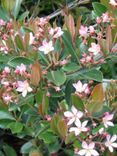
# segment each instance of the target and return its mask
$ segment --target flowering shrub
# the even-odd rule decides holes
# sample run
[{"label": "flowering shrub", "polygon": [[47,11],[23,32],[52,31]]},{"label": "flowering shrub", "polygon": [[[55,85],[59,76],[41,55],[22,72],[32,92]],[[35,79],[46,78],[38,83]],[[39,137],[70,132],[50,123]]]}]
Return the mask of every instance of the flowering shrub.
[{"label": "flowering shrub", "polygon": [[[49,22],[49,17],[45,18],[39,18],[28,20],[17,21],[14,19],[6,20],[0,19],[0,87],[0,127],[3,132],[7,132],[24,141],[19,152],[23,155],[56,156],[63,155],[74,156],[72,155],[85,156],[110,156],[112,152],[116,155],[117,141],[117,125],[116,121],[117,101],[117,77],[116,73],[117,57],[117,20],[116,1],[108,1],[102,0],[102,3],[95,2],[93,3],[92,20],[92,24],[82,21],[81,16],[77,17],[79,21],[75,22],[71,14],[65,16],[65,22],[63,27],[59,27],[55,22],[52,26]],[[16,156],[16,151],[3,139],[0,154]]]}]

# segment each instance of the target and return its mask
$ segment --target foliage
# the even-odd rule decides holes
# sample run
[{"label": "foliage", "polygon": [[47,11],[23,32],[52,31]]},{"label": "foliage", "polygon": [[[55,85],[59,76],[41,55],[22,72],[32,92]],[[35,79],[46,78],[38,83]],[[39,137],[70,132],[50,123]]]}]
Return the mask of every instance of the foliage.
[{"label": "foliage", "polygon": [[16,147],[9,143],[7,139],[3,139],[10,135],[14,136],[21,144],[20,153],[25,156],[32,156],[36,155],[41,156],[52,156],[65,155],[70,156],[81,155],[82,149],[83,147],[85,155],[90,150],[90,156],[91,156],[92,152],[102,153],[102,156],[109,156],[114,150],[113,148],[117,146],[116,140],[117,130],[116,132],[117,124],[116,118],[117,104],[117,77],[116,73],[117,57],[117,16],[116,7],[105,0],[101,0],[101,3],[97,2],[92,2],[93,10],[88,12],[89,19],[82,17],[78,13],[78,19],[74,19],[71,13],[64,11],[64,23],[62,27],[58,27],[56,22],[51,24],[49,17],[43,18],[28,18],[28,11],[20,15],[20,8],[22,1],[12,0],[8,3],[4,0],[0,12],[0,82],[0,125],[2,142],[1,140],[0,155],[3,156],[16,156],[18,155]]}]

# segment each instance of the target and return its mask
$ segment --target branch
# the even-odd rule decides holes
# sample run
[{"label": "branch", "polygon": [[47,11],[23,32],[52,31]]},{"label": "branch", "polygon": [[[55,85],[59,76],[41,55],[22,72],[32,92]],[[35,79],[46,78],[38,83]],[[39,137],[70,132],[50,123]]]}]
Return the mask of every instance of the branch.
[{"label": "branch", "polygon": [[[66,7],[71,10],[72,9],[80,5],[82,5],[86,4],[90,2],[90,0],[79,0],[81,1],[76,0],[76,1],[69,3]],[[51,19],[61,14],[62,14],[63,10],[64,9],[57,9],[54,13],[50,14],[49,17]]]}]

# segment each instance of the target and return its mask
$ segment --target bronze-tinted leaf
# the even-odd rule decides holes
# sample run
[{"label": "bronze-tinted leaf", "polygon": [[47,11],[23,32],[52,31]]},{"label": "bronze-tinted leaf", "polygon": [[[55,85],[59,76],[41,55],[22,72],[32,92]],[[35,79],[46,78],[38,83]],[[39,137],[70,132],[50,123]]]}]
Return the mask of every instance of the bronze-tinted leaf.
[{"label": "bronze-tinted leaf", "polygon": [[40,81],[42,77],[42,72],[40,64],[38,62],[38,61],[32,65],[31,76],[30,81],[31,79],[31,83],[35,86],[38,86]]},{"label": "bronze-tinted leaf", "polygon": [[105,96],[102,84],[101,82],[100,84],[96,85],[93,90],[91,94],[91,97],[93,101],[98,102],[103,102]]},{"label": "bronze-tinted leaf", "polygon": [[102,84],[101,83],[97,85],[96,85],[93,90],[91,94],[91,97],[89,98],[91,98],[88,103],[86,103],[85,107],[87,111],[91,114],[101,111],[103,107],[103,102],[105,97],[105,93],[104,93]]},{"label": "bronze-tinted leaf", "polygon": [[60,120],[57,125],[58,131],[60,135],[64,140],[67,134],[68,128],[68,127],[64,120]]},{"label": "bronze-tinted leaf", "polygon": [[66,24],[70,32],[72,37],[72,41],[74,41],[75,37],[75,25],[73,17],[70,13],[68,17],[66,17]]},{"label": "bronze-tinted leaf", "polygon": [[109,53],[112,47],[112,31],[110,26],[107,27],[106,36],[106,49],[108,53]]}]

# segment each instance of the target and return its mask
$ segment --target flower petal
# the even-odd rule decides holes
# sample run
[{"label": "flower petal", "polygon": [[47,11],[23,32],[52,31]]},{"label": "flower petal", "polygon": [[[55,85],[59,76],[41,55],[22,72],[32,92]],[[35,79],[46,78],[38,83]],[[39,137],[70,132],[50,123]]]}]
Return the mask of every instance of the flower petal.
[{"label": "flower petal", "polygon": [[72,113],[76,115],[78,111],[73,105],[71,109],[71,111],[74,112]]},{"label": "flower petal", "polygon": [[78,154],[81,155],[81,156],[86,154],[86,150],[83,149],[79,151]]},{"label": "flower petal", "polygon": [[70,125],[74,123],[75,119],[76,118],[73,118],[69,120],[67,124],[68,125]]},{"label": "flower petal", "polygon": [[91,150],[91,154],[94,156],[99,156],[99,153],[95,150]]},{"label": "flower petal", "polygon": [[117,148],[117,143],[112,143],[111,145],[116,148]]},{"label": "flower petal", "polygon": [[113,152],[113,148],[114,147],[110,146],[108,148],[110,152]]},{"label": "flower petal", "polygon": [[113,135],[110,140],[111,142],[115,142],[117,138],[117,135]]},{"label": "flower petal", "polygon": [[75,124],[77,127],[81,127],[81,121],[78,119],[76,119]]},{"label": "flower petal", "polygon": [[88,149],[88,145],[84,140],[82,143],[82,147],[85,149]]},{"label": "flower petal", "polygon": [[73,115],[70,111],[66,111],[65,113],[64,111],[64,116],[67,117],[73,117]]}]

